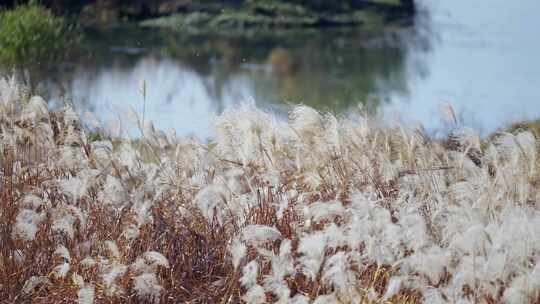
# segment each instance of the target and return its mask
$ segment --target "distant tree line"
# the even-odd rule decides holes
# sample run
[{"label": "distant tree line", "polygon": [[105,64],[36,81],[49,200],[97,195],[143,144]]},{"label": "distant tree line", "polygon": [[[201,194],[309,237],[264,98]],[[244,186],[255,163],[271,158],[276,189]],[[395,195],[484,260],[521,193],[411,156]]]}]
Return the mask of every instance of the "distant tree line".
[{"label": "distant tree line", "polygon": [[[92,6],[97,7],[115,8],[122,12],[123,14],[138,18],[144,18],[189,10],[218,8],[226,6],[234,7],[249,3],[257,2],[266,3],[295,3],[316,10],[331,11],[335,12],[361,8],[367,6],[383,6],[387,3],[393,1],[369,0],[77,0],[4,0],[2,2],[5,8],[10,8],[19,5],[33,2],[41,4],[49,8],[57,14],[78,14],[86,7]],[[415,7],[414,0],[395,0],[396,3],[400,3],[401,7],[406,9],[413,13]]]}]

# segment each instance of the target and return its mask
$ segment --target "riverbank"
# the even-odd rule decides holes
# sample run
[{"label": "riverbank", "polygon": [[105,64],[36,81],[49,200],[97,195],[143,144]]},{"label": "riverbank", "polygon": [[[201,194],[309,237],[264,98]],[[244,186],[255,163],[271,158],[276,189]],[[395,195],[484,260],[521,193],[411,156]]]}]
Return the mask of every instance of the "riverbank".
[{"label": "riverbank", "polygon": [[413,10],[404,7],[399,1],[373,1],[361,6],[355,6],[345,9],[338,7],[331,9],[315,9],[307,5],[302,5],[294,3],[281,1],[254,1],[235,7],[218,7],[191,9],[187,8],[182,12],[175,13],[167,16],[146,20],[140,23],[144,26],[168,27],[189,32],[223,32],[253,30],[308,28],[348,27],[362,27],[368,29],[381,28],[390,24],[398,24],[403,25],[412,22]]},{"label": "riverbank", "polygon": [[[66,16],[84,26],[107,26],[125,23],[141,23],[146,26],[152,26],[196,29],[206,31],[210,30],[284,28],[314,28],[344,26],[378,26],[389,23],[401,23],[410,21],[415,12],[414,2],[409,0],[380,0],[358,1],[349,0],[328,2],[322,1],[284,1],[280,0],[252,1],[242,1],[238,0],[218,1],[165,0],[153,1],[140,0],[136,1],[105,1],[97,1],[49,2],[44,0],[42,4],[53,10],[56,14]],[[4,8],[14,7],[14,3],[6,2]],[[25,2],[18,1],[19,6]]]},{"label": "riverbank", "polygon": [[538,302],[540,266],[540,186],[538,140],[530,131],[501,132],[483,144],[470,129],[455,129],[452,147],[435,141],[418,129],[386,125],[366,116],[342,120],[301,105],[292,110],[289,121],[278,120],[270,114],[247,108],[227,112],[215,119],[216,136],[209,144],[156,130],[135,114],[131,118],[142,125],[143,138],[136,141],[115,137],[113,127],[99,128],[103,137],[89,137],[90,131],[70,106],[52,112],[40,97],[31,97],[14,81],[0,79],[0,296],[8,302],[67,301],[86,303],[146,301],[156,303],[184,302],[311,303],[455,303],[466,301],[497,303],[531,303]]}]

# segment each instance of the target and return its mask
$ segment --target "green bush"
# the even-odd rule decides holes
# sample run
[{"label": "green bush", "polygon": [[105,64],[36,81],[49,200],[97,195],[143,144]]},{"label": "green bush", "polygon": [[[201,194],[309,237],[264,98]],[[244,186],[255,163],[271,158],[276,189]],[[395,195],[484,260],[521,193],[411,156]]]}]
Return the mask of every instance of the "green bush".
[{"label": "green bush", "polygon": [[53,65],[60,61],[65,57],[67,48],[74,36],[71,29],[62,17],[55,16],[47,9],[38,5],[24,5],[0,13],[0,62],[8,66],[13,67],[20,71],[29,70],[34,70],[38,67],[43,67]]}]

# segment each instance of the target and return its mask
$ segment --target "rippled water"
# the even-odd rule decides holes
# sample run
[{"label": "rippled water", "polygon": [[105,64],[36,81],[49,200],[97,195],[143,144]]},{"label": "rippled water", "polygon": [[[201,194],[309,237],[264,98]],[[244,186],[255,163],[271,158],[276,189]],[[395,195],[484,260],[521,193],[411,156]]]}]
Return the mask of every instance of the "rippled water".
[{"label": "rippled water", "polygon": [[317,31],[283,32],[247,37],[193,36],[155,29],[121,28],[89,32],[91,53],[78,59],[61,75],[50,76],[45,85],[49,91],[61,84],[63,94],[55,93],[50,97],[58,101],[60,95],[72,99],[80,111],[89,111],[106,124],[131,109],[142,114],[143,98],[139,89],[142,80],[146,85],[146,115],[160,129],[175,128],[179,134],[210,137],[212,118],[226,109],[245,103],[283,114],[294,104],[303,103],[344,116],[361,103],[370,109],[409,123],[419,121],[429,130],[435,133],[443,129],[439,113],[441,102],[448,102],[453,105],[463,124],[472,126],[485,133],[514,121],[540,117],[540,41],[536,32],[540,25],[540,20],[534,14],[540,10],[540,2],[536,0],[507,1],[503,0],[478,1],[462,0],[424,0],[419,2],[423,8],[414,27],[406,29],[388,29],[383,33],[367,33],[350,29]]}]

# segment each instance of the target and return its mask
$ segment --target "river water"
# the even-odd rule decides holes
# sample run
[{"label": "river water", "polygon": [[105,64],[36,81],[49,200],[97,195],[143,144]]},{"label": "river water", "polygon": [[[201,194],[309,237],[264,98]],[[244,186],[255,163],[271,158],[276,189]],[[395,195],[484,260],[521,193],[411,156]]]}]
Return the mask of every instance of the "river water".
[{"label": "river water", "polygon": [[462,124],[473,127],[486,134],[515,121],[540,118],[540,24],[540,20],[535,14],[540,8],[540,1],[534,0],[509,1],[503,0],[474,0],[430,1],[426,0],[422,2],[427,7],[430,14],[428,23],[432,33],[432,51],[425,54],[414,52],[409,53],[407,71],[414,74],[415,62],[421,61],[426,70],[426,75],[422,79],[410,77],[408,83],[410,95],[405,99],[398,95],[392,96],[390,105],[385,107],[398,113],[407,121],[420,121],[429,129],[433,130],[442,128],[438,113],[441,101],[451,103],[460,117]]},{"label": "river water", "polygon": [[[212,135],[212,119],[222,111],[247,103],[283,116],[293,104],[303,103],[339,115],[346,115],[360,104],[366,105],[369,110],[408,123],[421,122],[430,133],[443,132],[445,126],[439,114],[441,104],[447,102],[454,107],[461,124],[473,127],[485,134],[512,122],[540,118],[540,19],[535,15],[540,9],[540,0],[509,1],[505,0],[421,0],[421,11],[413,27],[408,29],[390,28],[383,33],[367,33],[350,29],[290,32],[275,32],[269,35],[235,37],[186,35],[157,29],[123,28],[90,31],[93,53],[73,63],[71,69],[63,75],[46,81],[48,87],[61,81],[65,98],[72,100],[81,112],[90,112],[105,125],[112,124],[129,109],[140,114],[144,111],[146,120],[152,120],[158,129],[175,129],[180,135],[193,135],[206,138]],[[144,103],[140,88],[144,81],[146,90]],[[58,94],[51,99],[59,100]]]}]

